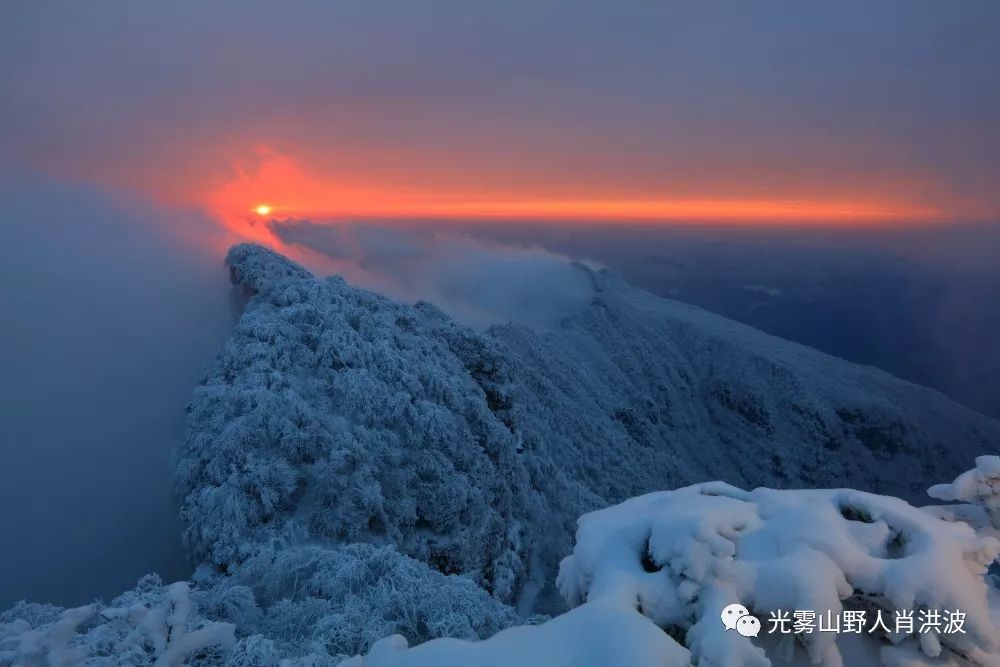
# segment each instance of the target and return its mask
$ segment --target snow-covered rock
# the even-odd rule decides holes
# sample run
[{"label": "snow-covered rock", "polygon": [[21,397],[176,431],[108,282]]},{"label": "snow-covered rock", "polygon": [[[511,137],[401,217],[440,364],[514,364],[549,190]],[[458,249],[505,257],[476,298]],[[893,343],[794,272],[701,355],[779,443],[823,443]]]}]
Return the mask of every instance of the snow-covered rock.
[{"label": "snow-covered rock", "polygon": [[[685,641],[697,665],[770,665],[759,642],[727,629],[720,619],[727,606],[740,603],[762,622],[765,631],[793,630],[795,611],[815,612],[812,630],[787,634],[803,645],[812,663],[832,667],[844,665],[837,643],[838,633],[820,631],[815,620],[864,613],[863,632],[890,646],[909,640],[919,644],[925,661],[910,664],[931,664],[942,655],[961,656],[975,664],[1000,665],[1000,620],[990,608],[990,596],[996,594],[985,574],[1000,553],[1000,540],[976,534],[969,525],[940,519],[899,499],[846,489],[783,491],[760,488],[749,492],[718,482],[641,496],[580,518],[574,553],[562,562],[558,583],[564,595],[573,606],[604,601],[631,606]],[[896,613],[911,612],[916,620],[912,633],[896,627]],[[962,613],[962,632],[947,632],[943,623],[954,612]],[[937,611],[943,624],[920,624]],[[882,615],[888,628],[875,627]],[[786,625],[778,620],[783,613],[790,619]]]},{"label": "snow-covered rock", "polygon": [[[978,535],[967,525],[941,519],[898,499],[845,489],[782,491],[762,488],[747,492],[718,481],[641,496],[580,518],[575,551],[562,562],[558,585],[574,609],[540,626],[511,628],[482,643],[438,639],[410,649],[400,636],[378,641],[367,655],[344,662],[340,667],[415,667],[475,665],[533,667],[567,666],[748,667],[791,665],[910,667],[1000,665],[1000,609],[990,607],[999,593],[984,575],[1000,553],[1000,540]],[[760,635],[748,636],[723,621],[728,610],[746,605],[735,614],[746,613],[759,620]]]}]

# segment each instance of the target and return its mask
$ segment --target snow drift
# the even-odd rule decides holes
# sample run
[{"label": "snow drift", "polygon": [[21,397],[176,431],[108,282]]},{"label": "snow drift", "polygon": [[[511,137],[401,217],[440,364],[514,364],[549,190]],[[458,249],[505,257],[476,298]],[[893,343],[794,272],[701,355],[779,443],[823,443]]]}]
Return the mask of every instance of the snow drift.
[{"label": "snow drift", "polygon": [[927,491],[932,497],[947,501],[963,501],[963,505],[934,508],[944,518],[959,519],[969,522],[982,532],[989,531],[1000,539],[1000,456],[981,456],[976,458],[976,467],[961,474],[952,483],[935,485]]}]

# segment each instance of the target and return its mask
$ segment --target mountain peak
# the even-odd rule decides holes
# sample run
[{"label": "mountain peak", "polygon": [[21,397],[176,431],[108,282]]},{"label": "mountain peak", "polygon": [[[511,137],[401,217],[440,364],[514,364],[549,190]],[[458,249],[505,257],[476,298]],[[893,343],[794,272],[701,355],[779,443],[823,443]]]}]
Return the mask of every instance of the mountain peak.
[{"label": "mountain peak", "polygon": [[266,284],[285,278],[309,279],[313,275],[303,267],[273,250],[257,244],[243,243],[232,247],[227,254],[226,263],[230,270],[231,281],[235,285],[240,285],[254,292],[258,291]]}]

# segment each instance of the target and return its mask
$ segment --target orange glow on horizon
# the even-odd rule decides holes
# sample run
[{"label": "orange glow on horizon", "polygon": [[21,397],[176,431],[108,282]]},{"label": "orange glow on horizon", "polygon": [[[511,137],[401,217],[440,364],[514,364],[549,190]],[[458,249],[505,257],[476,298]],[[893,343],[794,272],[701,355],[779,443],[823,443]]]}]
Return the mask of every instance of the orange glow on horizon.
[{"label": "orange glow on horizon", "polygon": [[931,209],[895,207],[863,201],[853,202],[764,199],[531,199],[519,201],[440,202],[429,206],[419,217],[433,217],[474,219],[532,219],[570,221],[672,222],[745,222],[758,224],[770,222],[776,224],[821,222],[836,223],[854,222],[861,224],[883,221],[910,220],[926,220],[938,214]]},{"label": "orange glow on horizon", "polygon": [[795,199],[719,197],[672,197],[656,198],[623,196],[521,197],[503,192],[452,192],[383,187],[331,177],[314,176],[288,157],[260,150],[260,162],[253,171],[237,166],[235,177],[209,196],[205,205],[240,237],[272,244],[277,243],[266,219],[279,209],[283,217],[309,218],[318,221],[337,219],[434,219],[458,221],[545,221],[640,224],[811,225],[862,226],[915,223],[942,220],[943,212],[929,207],[897,202],[885,202],[868,199]]}]

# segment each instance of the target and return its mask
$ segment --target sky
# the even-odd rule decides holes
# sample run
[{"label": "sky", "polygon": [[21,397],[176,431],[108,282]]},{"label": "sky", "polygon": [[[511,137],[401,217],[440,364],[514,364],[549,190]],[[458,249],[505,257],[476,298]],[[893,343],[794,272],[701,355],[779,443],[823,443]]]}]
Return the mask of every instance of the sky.
[{"label": "sky", "polygon": [[863,224],[992,219],[1000,217],[1000,49],[995,32],[1000,6],[990,0],[948,3],[917,0],[743,3],[513,0],[504,3],[364,1],[120,3],[92,2],[5,3],[0,10],[0,153],[4,161],[76,182],[135,192],[174,205],[203,207],[246,236],[252,208],[267,203],[280,216],[631,221]]}]

